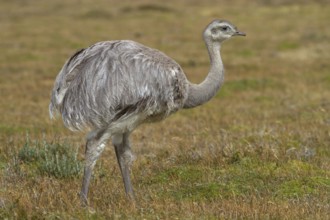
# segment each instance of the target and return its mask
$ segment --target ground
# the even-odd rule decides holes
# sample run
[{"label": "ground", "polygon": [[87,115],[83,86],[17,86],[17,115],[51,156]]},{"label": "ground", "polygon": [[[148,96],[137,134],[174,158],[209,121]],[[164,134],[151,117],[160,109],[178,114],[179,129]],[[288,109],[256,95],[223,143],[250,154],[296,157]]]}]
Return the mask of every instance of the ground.
[{"label": "ground", "polygon": [[[17,219],[31,218],[54,219],[178,219],[328,219],[330,215],[330,63],[330,30],[327,25],[330,18],[330,4],[326,1],[247,1],[239,0],[229,1],[168,1],[156,3],[150,0],[132,2],[103,0],[97,2],[86,0],[62,1],[33,1],[16,0],[0,2],[0,49],[0,173],[0,218]],[[137,158],[132,167],[132,180],[136,196],[135,205],[126,199],[120,174],[112,146],[108,147],[97,164],[90,187],[90,209],[80,207],[78,194],[81,184],[85,134],[70,131],[63,126],[61,120],[51,121],[48,114],[50,93],[56,76],[67,58],[80,49],[102,40],[131,39],[160,50],[179,62],[191,82],[200,83],[207,74],[209,66],[208,54],[201,36],[204,27],[215,18],[222,18],[230,21],[247,34],[246,38],[235,38],[224,43],[221,51],[226,70],[225,83],[218,95],[205,105],[189,110],[182,110],[164,121],[139,127],[132,135],[133,151]]]}]

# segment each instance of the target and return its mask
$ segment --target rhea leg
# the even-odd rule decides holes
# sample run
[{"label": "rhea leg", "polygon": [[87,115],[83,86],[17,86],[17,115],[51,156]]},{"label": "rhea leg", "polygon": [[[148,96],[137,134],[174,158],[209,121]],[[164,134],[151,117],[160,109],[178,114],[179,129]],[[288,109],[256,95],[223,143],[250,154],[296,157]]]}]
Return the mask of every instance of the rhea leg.
[{"label": "rhea leg", "polygon": [[123,134],[114,136],[112,141],[115,149],[117,159],[121,172],[124,184],[125,190],[127,195],[130,199],[134,200],[134,194],[133,189],[130,178],[130,167],[134,159],[134,157],[132,153],[131,152],[129,140],[129,133],[125,133]]},{"label": "rhea leg", "polygon": [[107,139],[104,131],[103,130],[101,131],[95,131],[90,133],[87,138],[85,154],[85,163],[84,174],[82,184],[81,193],[80,195],[82,204],[87,206],[88,202],[87,197],[90,180],[94,166],[95,166],[97,160],[103,151],[105,146],[105,143]]}]

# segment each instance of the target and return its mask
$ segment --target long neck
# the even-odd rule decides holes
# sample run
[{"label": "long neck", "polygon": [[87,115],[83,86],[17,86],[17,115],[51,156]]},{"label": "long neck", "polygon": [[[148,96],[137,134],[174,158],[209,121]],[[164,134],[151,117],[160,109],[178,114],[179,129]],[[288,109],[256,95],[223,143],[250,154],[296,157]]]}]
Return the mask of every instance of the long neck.
[{"label": "long neck", "polygon": [[189,82],[189,87],[187,100],[184,104],[184,108],[192,108],[202,104],[208,101],[213,97],[214,97],[217,92],[223,84],[224,76],[224,70],[222,61],[220,53],[220,43],[215,43],[207,41],[206,40],[206,44],[208,51],[210,59],[210,70],[206,78],[202,83],[198,84],[194,84]]}]

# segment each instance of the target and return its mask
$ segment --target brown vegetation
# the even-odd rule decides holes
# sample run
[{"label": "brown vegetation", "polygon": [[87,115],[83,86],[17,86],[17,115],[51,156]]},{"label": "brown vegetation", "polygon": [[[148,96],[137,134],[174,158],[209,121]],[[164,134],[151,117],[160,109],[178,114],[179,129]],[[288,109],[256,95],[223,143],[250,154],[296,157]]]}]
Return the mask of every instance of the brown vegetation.
[{"label": "brown vegetation", "polygon": [[[168,1],[156,4],[148,0],[131,2],[127,1],[26,1],[0,1],[0,95],[0,218],[18,219],[31,218],[62,219],[101,219],[105,218],[124,219],[217,219],[221,218],[268,219],[328,219],[330,214],[330,63],[330,31],[328,22],[330,18],[330,5],[325,1],[257,1]],[[163,51],[180,63],[191,81],[200,82],[207,74],[209,62],[206,49],[201,38],[202,29],[214,18],[225,18],[236,24],[239,29],[247,33],[247,38],[236,38],[224,43],[222,53],[226,69],[226,82],[219,94],[207,104],[192,110],[183,110],[160,123],[143,125],[133,133],[133,150],[138,158],[133,165],[132,181],[136,192],[136,206],[126,200],[119,171],[112,147],[108,147],[97,164],[90,188],[91,209],[81,209],[78,194],[82,176],[70,164],[78,165],[83,159],[85,135],[68,131],[60,121],[50,122],[48,115],[48,106],[51,90],[55,77],[67,58],[77,50],[98,41],[118,39],[131,39]],[[44,149],[48,147],[70,147],[72,151],[59,151],[55,153]],[[74,155],[78,147],[78,161],[74,158],[68,162],[69,169],[63,162],[64,158]],[[58,163],[51,158],[61,158]]]}]

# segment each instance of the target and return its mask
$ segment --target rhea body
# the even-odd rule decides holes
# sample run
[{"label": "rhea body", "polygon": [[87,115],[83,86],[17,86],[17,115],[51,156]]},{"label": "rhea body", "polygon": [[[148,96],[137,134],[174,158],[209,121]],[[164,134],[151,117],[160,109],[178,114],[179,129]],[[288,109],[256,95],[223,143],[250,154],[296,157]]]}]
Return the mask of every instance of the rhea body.
[{"label": "rhea body", "polygon": [[214,20],[206,28],[202,34],[209,54],[210,62],[210,70],[205,80],[199,84],[194,84],[189,82],[179,64],[163,53],[132,41],[124,40],[99,42],[74,54],[64,65],[57,77],[52,92],[49,109],[51,118],[60,113],[66,127],[72,130],[89,130],[87,137],[85,156],[85,165],[81,191],[82,203],[87,204],[88,189],[92,171],[108,140],[112,140],[124,183],[126,193],[130,199],[134,197],[129,173],[131,164],[134,158],[131,152],[129,137],[131,133],[136,127],[145,122],[151,122],[161,120],[182,108],[191,108],[205,103],[215,95],[223,83],[224,75],[224,69],[220,54],[220,46],[223,41],[235,35],[246,35],[239,31],[230,22],[222,20]]}]

